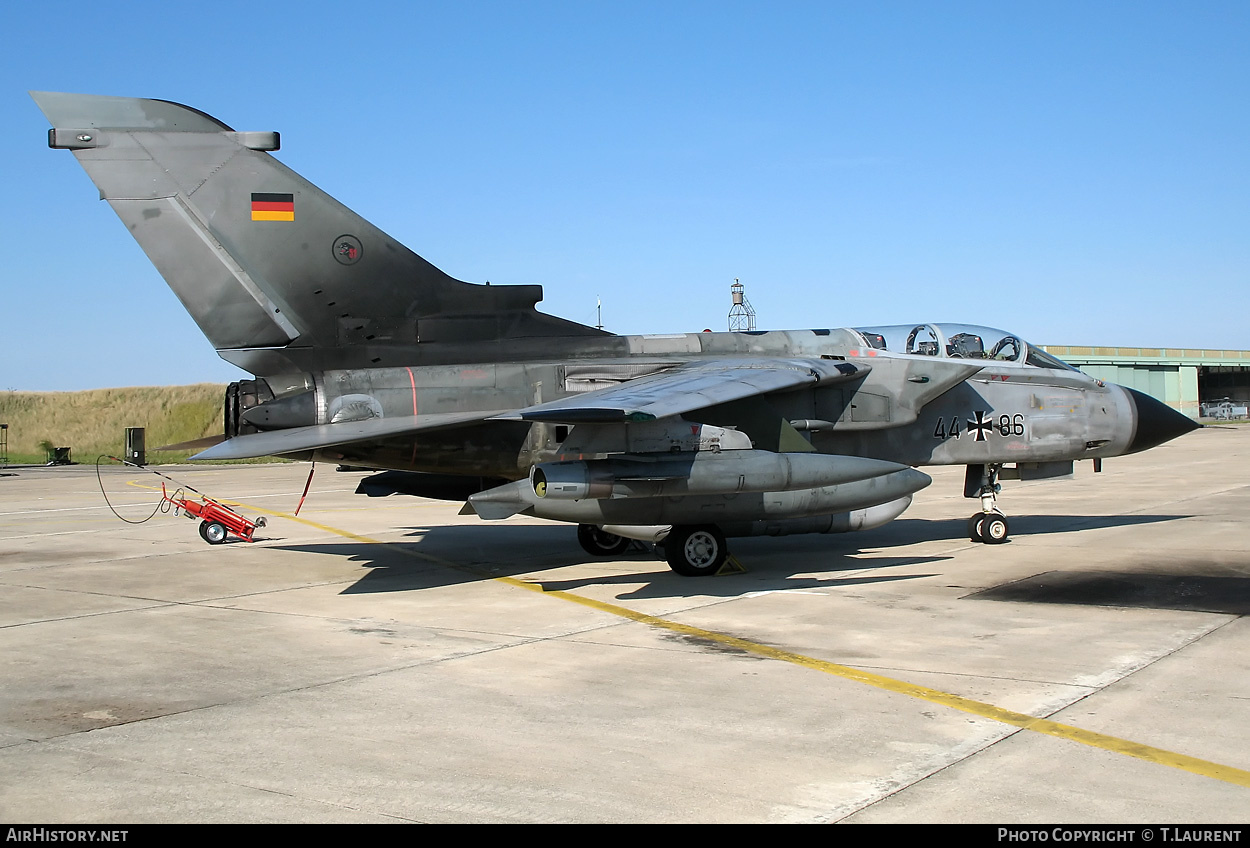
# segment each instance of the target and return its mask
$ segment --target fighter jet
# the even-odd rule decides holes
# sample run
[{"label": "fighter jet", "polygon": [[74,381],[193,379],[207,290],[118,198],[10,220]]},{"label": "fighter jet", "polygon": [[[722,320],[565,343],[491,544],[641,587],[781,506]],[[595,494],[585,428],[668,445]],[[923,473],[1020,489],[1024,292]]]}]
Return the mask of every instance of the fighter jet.
[{"label": "fighter jet", "polygon": [[590,555],[617,556],[635,539],[659,543],[672,570],[691,577],[717,573],[727,556],[726,537],[844,532],[880,526],[899,516],[931,479],[916,466],[966,465],[964,495],[979,502],[967,525],[970,540],[996,545],[1009,539],[1009,521],[999,502],[1000,480],[1069,476],[1074,464],[1148,449],[1199,426],[1148,395],[1087,376],[1012,333],[973,326],[924,323],[887,327],[619,336],[539,312],[541,286],[472,284],[453,279],[277,161],[278,132],[240,132],[197,109],[161,100],[38,92],[31,94],[50,122],[49,147],[70,150],[223,358],[255,376],[229,385],[224,402],[224,440],[194,458],[208,460],[272,455],[380,469],[358,489],[368,495],[404,493],[466,501],[462,512],[493,521],[520,514],[576,524],[578,541]]}]

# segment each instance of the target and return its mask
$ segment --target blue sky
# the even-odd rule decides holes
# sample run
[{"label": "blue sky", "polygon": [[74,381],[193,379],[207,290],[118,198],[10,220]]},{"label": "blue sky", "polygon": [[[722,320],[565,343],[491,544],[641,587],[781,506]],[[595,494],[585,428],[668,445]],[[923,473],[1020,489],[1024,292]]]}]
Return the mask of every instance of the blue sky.
[{"label": "blue sky", "polygon": [[68,152],[46,148],[46,124],[27,89],[164,98],[202,109],[236,128],[282,131],[280,159],[455,277],[476,282],[543,284],[545,312],[592,324],[599,296],[607,329],[625,333],[725,330],[731,282],[740,277],[764,329],[958,321],[1008,328],[1038,343],[1250,348],[1250,3],[1028,2],[611,3],[605,2],[275,3],[53,5],[9,13],[9,37],[0,61],[0,118],[8,263],[0,284],[0,389],[55,390],[235,380],[244,374],[220,360]]}]

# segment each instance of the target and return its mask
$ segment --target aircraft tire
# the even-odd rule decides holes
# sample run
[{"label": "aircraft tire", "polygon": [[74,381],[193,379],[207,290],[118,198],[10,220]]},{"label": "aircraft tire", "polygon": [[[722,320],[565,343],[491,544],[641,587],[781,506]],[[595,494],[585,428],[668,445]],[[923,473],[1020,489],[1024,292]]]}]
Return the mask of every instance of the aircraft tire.
[{"label": "aircraft tire", "polygon": [[681,575],[693,577],[714,575],[721,567],[728,553],[726,541],[722,532],[713,525],[675,526],[663,544],[666,559],[672,570]]},{"label": "aircraft tire", "polygon": [[968,534],[970,541],[977,542],[984,542],[983,531],[983,525],[985,514],[978,512],[969,517],[967,524]]},{"label": "aircraft tire", "polygon": [[200,523],[200,534],[204,540],[210,544],[216,545],[224,543],[227,537],[227,528],[219,522],[210,521],[206,519]]},{"label": "aircraft tire", "polygon": [[606,532],[596,525],[590,524],[579,524],[577,531],[578,542],[585,551],[593,556],[602,557],[616,556],[625,552],[630,544],[630,539]]},{"label": "aircraft tire", "polygon": [[1007,541],[1009,533],[1009,526],[1006,516],[995,514],[990,514],[985,517],[982,529],[983,539],[988,544],[1001,544]]}]

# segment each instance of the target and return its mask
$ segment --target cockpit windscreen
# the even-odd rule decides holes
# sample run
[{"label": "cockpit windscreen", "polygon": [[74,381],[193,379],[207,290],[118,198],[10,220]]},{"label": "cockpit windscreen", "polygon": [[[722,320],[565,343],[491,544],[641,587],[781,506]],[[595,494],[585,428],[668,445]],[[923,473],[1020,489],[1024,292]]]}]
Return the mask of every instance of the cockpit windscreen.
[{"label": "cockpit windscreen", "polygon": [[855,328],[869,347],[901,353],[959,359],[987,360],[1004,363],[1015,363],[1038,367],[1073,371],[1078,370],[1039,348],[1029,344],[1014,334],[982,326],[944,323],[862,328]]}]

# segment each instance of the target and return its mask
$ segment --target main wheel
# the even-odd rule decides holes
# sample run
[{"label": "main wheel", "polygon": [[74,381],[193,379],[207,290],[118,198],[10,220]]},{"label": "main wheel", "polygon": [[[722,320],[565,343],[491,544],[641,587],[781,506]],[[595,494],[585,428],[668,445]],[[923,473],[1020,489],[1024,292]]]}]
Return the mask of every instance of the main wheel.
[{"label": "main wheel", "polygon": [[1007,540],[1009,533],[1009,526],[1006,516],[1000,514],[993,513],[986,515],[982,527],[983,540],[988,544],[1001,544]]},{"label": "main wheel", "polygon": [[663,543],[666,559],[673,571],[684,576],[708,576],[716,573],[724,562],[728,552],[724,534],[714,525],[675,526]]},{"label": "main wheel", "polygon": [[615,556],[625,552],[628,548],[631,540],[627,538],[606,532],[596,525],[590,524],[578,524],[577,537],[580,545],[588,553],[594,556],[603,557]]},{"label": "main wheel", "polygon": [[199,528],[200,534],[205,541],[213,545],[221,544],[226,540],[227,534],[227,530],[225,526],[219,522],[206,520],[202,521]]}]

